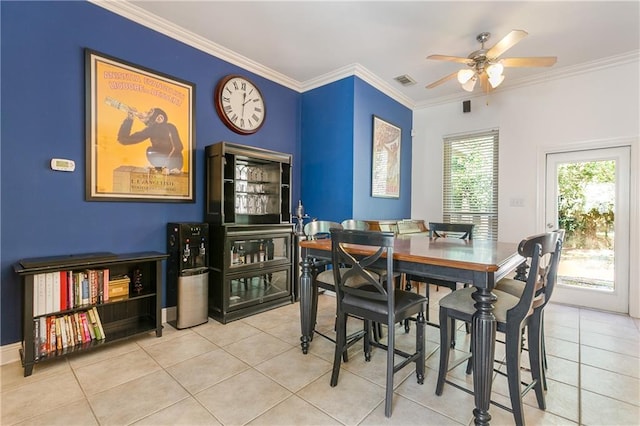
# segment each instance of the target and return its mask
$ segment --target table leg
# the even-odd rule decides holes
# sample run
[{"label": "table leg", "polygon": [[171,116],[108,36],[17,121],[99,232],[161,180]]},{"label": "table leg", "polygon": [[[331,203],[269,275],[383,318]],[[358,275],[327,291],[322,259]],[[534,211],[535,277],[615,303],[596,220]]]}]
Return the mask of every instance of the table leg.
[{"label": "table leg", "polygon": [[496,321],[492,312],[493,308],[493,303],[497,299],[488,288],[477,288],[472,297],[476,302],[475,306],[476,310],[473,316],[473,373],[475,408],[473,411],[476,425],[489,425],[491,418],[489,412],[490,398],[492,385],[493,365],[495,349],[496,327]]},{"label": "table leg", "polygon": [[303,354],[307,354],[313,331],[314,325],[312,322],[312,284],[311,263],[307,256],[303,256],[301,263],[300,290],[300,309],[301,331],[301,345]]}]

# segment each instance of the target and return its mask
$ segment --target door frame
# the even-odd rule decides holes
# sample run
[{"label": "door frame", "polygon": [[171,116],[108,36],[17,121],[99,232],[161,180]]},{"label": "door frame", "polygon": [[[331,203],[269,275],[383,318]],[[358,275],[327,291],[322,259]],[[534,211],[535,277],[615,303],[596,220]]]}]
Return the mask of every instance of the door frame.
[{"label": "door frame", "polygon": [[628,137],[567,143],[562,145],[542,146],[538,148],[537,173],[538,178],[536,196],[537,201],[536,216],[536,227],[540,233],[546,231],[545,215],[546,195],[546,158],[548,154],[554,154],[566,152],[594,149],[630,146],[630,192],[629,207],[630,211],[629,226],[630,238],[629,245],[629,315],[635,318],[640,318],[640,262],[632,262],[631,259],[640,259],[640,170],[640,137]]}]

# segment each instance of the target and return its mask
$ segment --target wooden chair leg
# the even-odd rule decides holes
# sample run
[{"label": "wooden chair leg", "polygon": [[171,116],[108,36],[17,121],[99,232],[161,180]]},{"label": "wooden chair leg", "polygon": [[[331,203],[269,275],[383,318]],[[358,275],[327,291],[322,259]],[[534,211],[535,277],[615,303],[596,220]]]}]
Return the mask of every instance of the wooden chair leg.
[{"label": "wooden chair leg", "polygon": [[451,331],[451,322],[448,317],[446,309],[441,307],[439,312],[440,328],[440,355],[439,370],[436,389],[436,395],[440,396],[442,394],[447,373],[449,361]]},{"label": "wooden chair leg", "polygon": [[388,326],[387,353],[386,380],[385,403],[385,417],[391,417],[393,396],[394,363],[395,347],[395,328],[393,323],[389,323]]},{"label": "wooden chair leg", "polygon": [[536,313],[534,313],[527,329],[528,333],[529,357],[532,379],[536,381],[534,388],[539,408],[543,410],[546,410],[545,391],[544,387],[545,379],[545,373],[542,364],[542,349],[541,322],[541,317]]},{"label": "wooden chair leg", "polygon": [[333,388],[337,385],[339,374],[343,353],[347,350],[346,339],[346,314],[338,313],[337,323],[337,331],[335,349],[334,354],[334,358],[333,369],[330,384]]},{"label": "wooden chair leg", "polygon": [[506,352],[506,356],[507,378],[510,398],[514,420],[517,426],[524,426],[524,418],[521,391],[521,376],[520,372],[521,350],[521,330],[515,323],[513,326],[508,325],[505,348]]},{"label": "wooden chair leg", "polygon": [[416,352],[420,353],[416,361],[416,372],[417,380],[418,384],[423,384],[425,376],[425,363],[426,359],[425,350],[425,330],[426,322],[425,317],[423,312],[419,312],[417,317],[416,326]]}]

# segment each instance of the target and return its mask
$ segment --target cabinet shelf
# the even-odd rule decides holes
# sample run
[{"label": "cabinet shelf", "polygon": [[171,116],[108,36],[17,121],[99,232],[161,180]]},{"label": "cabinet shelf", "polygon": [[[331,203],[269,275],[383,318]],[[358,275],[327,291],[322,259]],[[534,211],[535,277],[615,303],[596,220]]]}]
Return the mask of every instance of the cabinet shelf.
[{"label": "cabinet shelf", "polygon": [[[89,255],[65,256],[22,260],[14,265],[14,272],[20,276],[23,296],[22,337],[22,346],[20,353],[25,376],[31,376],[34,364],[101,347],[134,336],[154,331],[157,337],[162,336],[161,311],[162,272],[161,263],[168,255],[157,252],[142,252],[129,254],[93,257]],[[87,270],[108,270],[111,277],[127,272],[131,276],[136,270],[143,290],[139,295],[130,286],[128,298],[99,303],[82,305],[66,309],[49,309],[43,314],[34,312],[38,307],[34,301],[36,294],[36,277],[42,274],[54,274],[64,272],[81,272]],[[104,332],[104,338],[91,340],[83,343],[73,344],[75,338],[69,338],[69,346],[61,349],[50,348],[41,352],[43,342],[51,337],[42,327],[46,323],[48,318],[66,318],[70,323],[74,323],[73,318],[76,313],[87,312],[95,308]],[[56,293],[52,291],[46,294],[47,299]],[[72,285],[68,290],[73,291]],[[60,296],[65,300],[61,291]],[[60,288],[65,288],[61,283]]]}]

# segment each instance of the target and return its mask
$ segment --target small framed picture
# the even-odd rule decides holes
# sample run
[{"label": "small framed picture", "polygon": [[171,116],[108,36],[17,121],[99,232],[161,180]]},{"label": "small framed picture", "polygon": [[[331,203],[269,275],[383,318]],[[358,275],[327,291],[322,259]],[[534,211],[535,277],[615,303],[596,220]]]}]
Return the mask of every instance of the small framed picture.
[{"label": "small framed picture", "polygon": [[373,118],[373,137],[372,160],[372,197],[393,198],[399,198],[400,192],[400,165],[401,143],[401,129],[394,125],[374,115]]}]

